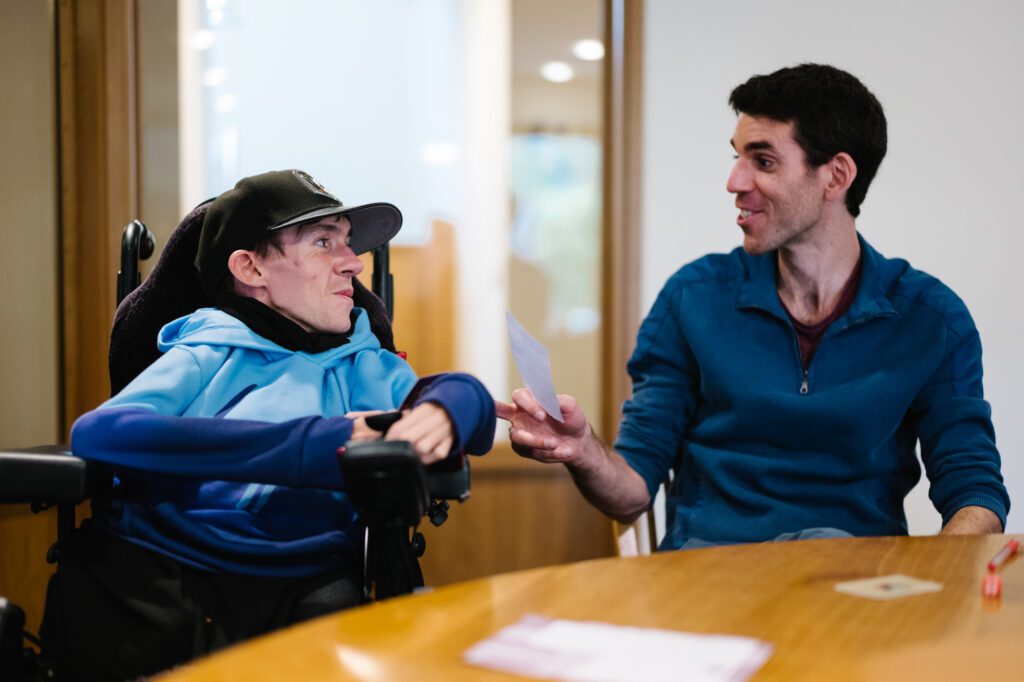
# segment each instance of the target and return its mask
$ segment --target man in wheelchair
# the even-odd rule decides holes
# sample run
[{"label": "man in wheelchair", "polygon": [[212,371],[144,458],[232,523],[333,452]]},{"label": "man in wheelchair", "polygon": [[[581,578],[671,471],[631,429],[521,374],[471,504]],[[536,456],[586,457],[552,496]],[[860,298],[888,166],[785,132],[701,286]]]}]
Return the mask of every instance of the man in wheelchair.
[{"label": "man in wheelchair", "polygon": [[[363,269],[357,254],[385,243],[400,229],[401,215],[390,203],[347,207],[302,171],[278,171],[246,178],[208,206],[195,262],[203,292],[217,303],[165,325],[156,340],[162,355],[109,401],[78,419],[70,437],[74,454],[109,466],[115,475],[112,492],[94,497],[92,518],[75,533],[70,557],[63,561],[49,588],[42,636],[62,671],[73,671],[72,679],[122,679],[151,674],[248,637],[357,604],[361,597],[363,528],[349,500],[337,457],[346,443],[381,438],[409,441],[425,465],[462,451],[481,455],[492,447],[495,422],[493,401],[479,380],[464,374],[445,374],[419,381],[403,358],[381,347],[364,310],[353,305],[353,280]],[[403,416],[382,434],[366,424],[374,413],[401,409]]]}]

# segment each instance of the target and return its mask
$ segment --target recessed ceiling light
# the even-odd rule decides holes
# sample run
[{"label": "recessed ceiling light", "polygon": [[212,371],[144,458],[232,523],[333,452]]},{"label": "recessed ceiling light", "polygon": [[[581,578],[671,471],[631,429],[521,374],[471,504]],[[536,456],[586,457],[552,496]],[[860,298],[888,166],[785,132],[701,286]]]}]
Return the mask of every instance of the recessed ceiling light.
[{"label": "recessed ceiling light", "polygon": [[216,87],[224,83],[227,75],[225,69],[220,67],[211,67],[203,72],[202,77],[202,82],[205,87]]},{"label": "recessed ceiling light", "polygon": [[589,61],[595,61],[603,58],[605,53],[603,43],[595,39],[586,39],[578,41],[574,44],[573,51],[576,57],[582,60]]},{"label": "recessed ceiling light", "polygon": [[190,39],[190,45],[194,50],[201,51],[208,49],[215,43],[215,36],[214,32],[208,29],[200,29],[193,32],[193,33]]},{"label": "recessed ceiling light", "polygon": [[226,93],[217,97],[215,101],[215,109],[220,113],[228,113],[235,109],[237,102],[237,98],[234,94]]},{"label": "recessed ceiling light", "polygon": [[436,142],[424,146],[420,152],[421,159],[426,165],[443,166],[449,166],[455,163],[459,156],[459,150],[457,146],[451,143],[445,142]]},{"label": "recessed ceiling light", "polygon": [[550,82],[563,83],[571,80],[574,76],[574,71],[568,64],[558,61],[553,61],[544,64],[540,70],[541,76]]}]

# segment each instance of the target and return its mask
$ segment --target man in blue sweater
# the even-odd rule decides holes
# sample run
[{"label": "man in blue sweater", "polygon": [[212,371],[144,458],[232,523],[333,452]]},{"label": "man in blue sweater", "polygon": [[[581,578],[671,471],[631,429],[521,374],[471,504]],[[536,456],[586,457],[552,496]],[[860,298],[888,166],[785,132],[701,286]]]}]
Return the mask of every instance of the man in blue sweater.
[{"label": "man in blue sweater", "polygon": [[667,499],[667,532],[662,549],[800,537],[907,534],[903,499],[920,478],[916,444],[930,481],[930,497],[943,519],[942,533],[994,533],[1002,530],[1010,502],[1002,480],[988,403],[983,399],[981,343],[965,304],[945,285],[901,260],[884,258],[859,235],[854,221],[887,148],[886,119],[878,101],[854,76],[830,66],[806,64],[751,78],[733,91],[729,101],[739,118],[731,142],[737,157],[726,187],[735,197],[744,246],[729,254],[708,256],[683,267],[669,279],[642,325],[629,367],[634,395],[624,405],[619,437],[612,449],[596,438],[574,399],[561,395],[564,425],[549,419],[527,390],[515,391],[512,404],[498,403],[498,416],[510,421],[512,443],[520,454],[545,462],[566,464],[586,498],[615,519],[628,523],[645,511],[670,471],[675,474]]},{"label": "man in blue sweater", "polygon": [[493,401],[478,380],[463,374],[438,375],[408,400],[417,378],[405,360],[382,348],[362,309],[353,306],[353,280],[363,269],[357,254],[387,242],[400,228],[401,214],[390,203],[347,207],[304,172],[289,170],[248,177],[212,202],[203,224],[196,266],[203,289],[218,304],[166,324],[156,340],[163,354],[122,391],[75,423],[70,444],[75,455],[110,465],[117,474],[115,489],[94,499],[92,519],[76,532],[73,555],[63,563],[49,591],[44,636],[76,679],[125,679],[153,673],[238,640],[358,603],[360,597],[363,528],[349,500],[338,461],[338,448],[348,442],[382,437],[366,424],[369,413],[407,408],[385,438],[410,441],[425,465],[460,451],[483,455],[491,448],[495,423]]}]

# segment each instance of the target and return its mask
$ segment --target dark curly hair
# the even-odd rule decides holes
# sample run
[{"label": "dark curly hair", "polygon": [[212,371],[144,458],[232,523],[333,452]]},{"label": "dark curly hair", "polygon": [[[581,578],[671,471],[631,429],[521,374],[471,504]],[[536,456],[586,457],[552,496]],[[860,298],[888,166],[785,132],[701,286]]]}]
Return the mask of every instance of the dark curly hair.
[{"label": "dark curly hair", "polygon": [[818,168],[840,152],[849,153],[857,167],[857,175],[845,197],[846,206],[852,216],[859,216],[861,204],[886,152],[887,146],[887,124],[883,109],[876,97],[854,75],[829,65],[803,64],[784,68],[767,75],[755,75],[730,93],[729,103],[736,113],[794,123],[794,139],[804,151],[808,167]]}]

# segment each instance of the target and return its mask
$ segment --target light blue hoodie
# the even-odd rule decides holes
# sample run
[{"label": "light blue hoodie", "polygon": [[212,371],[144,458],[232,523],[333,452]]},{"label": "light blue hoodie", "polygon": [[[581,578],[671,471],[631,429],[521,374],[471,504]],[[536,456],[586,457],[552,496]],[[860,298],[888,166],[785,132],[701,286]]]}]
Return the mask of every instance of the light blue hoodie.
[{"label": "light blue hoodie", "polygon": [[[413,370],[398,356],[381,348],[363,311],[358,311],[350,342],[319,354],[291,351],[257,335],[235,317],[215,309],[203,309],[165,325],[157,341],[163,355],[119,394],[77,421],[72,431],[72,451],[81,457],[114,465],[118,483],[110,495],[98,495],[93,504],[95,523],[120,537],[200,569],[254,575],[304,576],[356,561],[363,533],[345,491],[335,451],[351,436],[352,422],[340,415],[357,410],[391,410],[399,407],[417,380]],[[416,401],[438,403],[452,416],[458,448],[480,455],[491,448],[495,423],[493,402],[482,384],[465,374],[438,375]]]}]

